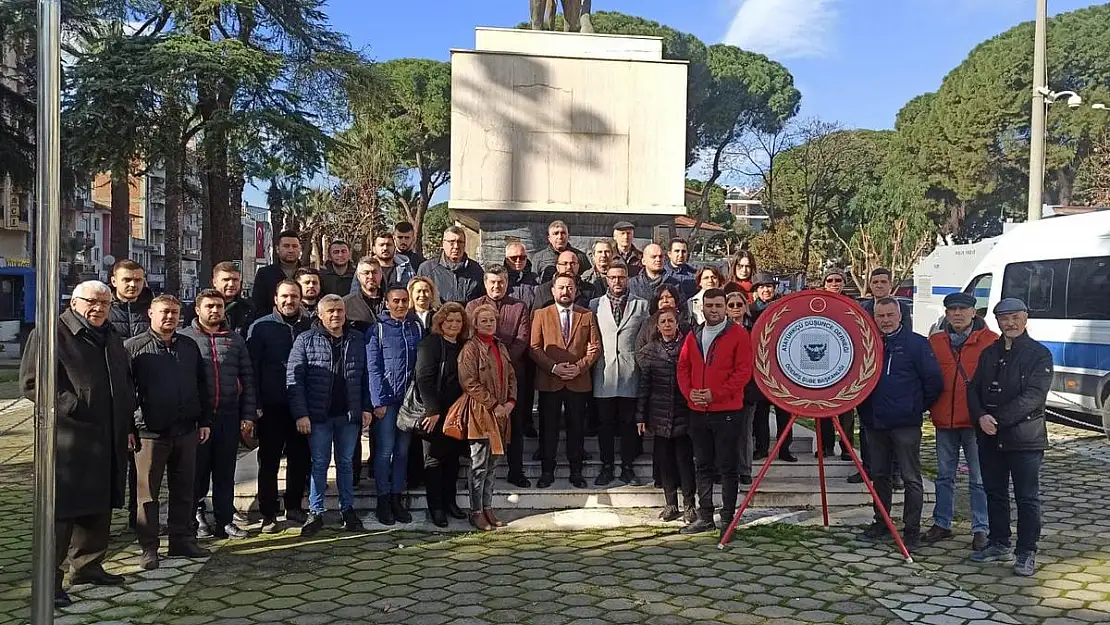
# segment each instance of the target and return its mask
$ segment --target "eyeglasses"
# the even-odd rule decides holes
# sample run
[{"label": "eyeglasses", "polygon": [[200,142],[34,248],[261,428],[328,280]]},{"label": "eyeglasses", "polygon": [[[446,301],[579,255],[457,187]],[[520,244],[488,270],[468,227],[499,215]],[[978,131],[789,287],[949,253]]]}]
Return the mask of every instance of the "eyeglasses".
[{"label": "eyeglasses", "polygon": [[516,255],[514,256],[508,256],[507,259],[514,262],[519,262],[527,260],[527,255]]},{"label": "eyeglasses", "polygon": [[844,281],[843,279],[839,278],[827,278],[825,281],[826,284],[835,283],[843,283]]},{"label": "eyeglasses", "polygon": [[739,303],[730,303],[726,305],[730,309],[742,309],[746,307],[745,304]]},{"label": "eyeglasses", "polygon": [[75,296],[72,298],[86,302],[89,306],[95,306],[103,308],[110,307],[112,303],[111,300],[107,300],[87,298],[85,297]]}]

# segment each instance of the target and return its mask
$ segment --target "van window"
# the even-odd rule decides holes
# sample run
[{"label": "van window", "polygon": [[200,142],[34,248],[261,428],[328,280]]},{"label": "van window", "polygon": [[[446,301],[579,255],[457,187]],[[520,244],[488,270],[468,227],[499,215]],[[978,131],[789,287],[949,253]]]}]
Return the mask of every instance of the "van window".
[{"label": "van window", "polygon": [[1029,318],[1054,319],[1065,319],[1065,302],[1067,290],[1067,278],[1070,261],[1066,259],[1057,260],[1036,261],[1008,264],[1005,270],[1001,298],[1016,297],[1025,302],[1029,309]]},{"label": "van window", "polygon": [[993,274],[987,273],[974,277],[963,292],[971,294],[976,298],[976,311],[979,316],[985,316],[988,308],[989,297],[993,279]]},{"label": "van window", "polygon": [[1110,257],[1072,258],[1069,274],[1066,306],[1068,319],[1095,320],[1110,320]]}]

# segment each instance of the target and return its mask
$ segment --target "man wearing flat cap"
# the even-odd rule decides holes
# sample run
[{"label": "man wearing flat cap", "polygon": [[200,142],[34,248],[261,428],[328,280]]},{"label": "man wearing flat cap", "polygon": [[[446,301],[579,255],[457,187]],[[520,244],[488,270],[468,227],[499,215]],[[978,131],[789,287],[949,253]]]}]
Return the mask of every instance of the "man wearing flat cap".
[{"label": "man wearing flat cap", "polygon": [[970,507],[973,538],[971,545],[972,551],[979,551],[987,547],[987,501],[982,478],[975,431],[968,407],[968,386],[977,369],[981,354],[999,338],[976,314],[976,298],[969,293],[957,292],[944,297],[945,319],[929,339],[942,371],[945,387],[930,409],[930,416],[936,430],[936,452],[937,456],[936,499],[933,514],[933,525],[922,537],[923,542],[930,544],[951,538],[956,474],[962,448],[969,472]]},{"label": "man wearing flat cap", "polygon": [[[1053,363],[1050,351],[1027,334],[1028,308],[1024,302],[1015,298],[1005,298],[996,305],[994,311],[1002,336],[983,351],[968,390],[968,405],[971,418],[976,427],[979,456],[987,504],[989,530],[987,546],[971,555],[974,562],[1014,562],[1014,573],[1021,576],[1033,576],[1036,570],[1035,555],[1041,528],[1041,512],[1039,494],[1039,473],[1048,443],[1045,416],[1045,402],[1053,380]],[[1015,547],[1011,547],[1009,483],[1012,479],[1017,511],[1017,539]]]},{"label": "man wearing flat cap", "polygon": [[616,243],[616,257],[623,261],[628,268],[628,275],[632,277],[640,273],[643,267],[643,253],[634,246],[635,225],[630,222],[621,220],[614,225],[613,238]]}]

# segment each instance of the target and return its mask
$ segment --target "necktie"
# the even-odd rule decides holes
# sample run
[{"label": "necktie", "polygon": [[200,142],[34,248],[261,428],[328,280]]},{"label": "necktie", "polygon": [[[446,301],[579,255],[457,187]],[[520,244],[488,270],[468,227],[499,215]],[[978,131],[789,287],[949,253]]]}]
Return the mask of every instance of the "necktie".
[{"label": "necktie", "polygon": [[623,314],[622,300],[618,299],[614,299],[612,306],[612,313],[616,324],[619,326],[622,318]]},{"label": "necktie", "polygon": [[568,343],[569,339],[571,326],[570,309],[565,309],[561,311],[562,315],[562,333],[564,344]]}]

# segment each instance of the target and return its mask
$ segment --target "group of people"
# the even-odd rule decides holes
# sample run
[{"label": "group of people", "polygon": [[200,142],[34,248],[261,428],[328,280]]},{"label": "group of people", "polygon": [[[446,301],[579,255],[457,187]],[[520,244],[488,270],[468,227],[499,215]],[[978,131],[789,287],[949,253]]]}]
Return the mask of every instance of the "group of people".
[{"label": "group of people", "polygon": [[[771,404],[752,381],[751,326],[777,299],[777,283],[746,250],[730,260],[725,272],[709,264],[694,270],[684,239],[635,248],[631,222],[616,223],[612,237],[595,241],[589,254],[572,246],[567,225],[557,220],[548,227],[548,246],[530,255],[521,242],[507,243],[504,261],[481,266],[465,253],[465,231],[453,225],[444,230],[440,255],[426,260],[414,248],[413,226],[404,222],[374,238],[371,253],[354,262],[346,242],[334,241],[323,269],[302,266],[298,233],[280,233],[275,264],[260,268],[249,299],[235,263],[219,262],[189,311],[173,295],[150,293],[143,268],[129,259],[115,263],[110,286],[93,280],[76,286],[58,327],[57,603],[66,604],[61,567],[68,553],[74,583],[119,584],[123,579],[102,569],[113,507],[127,506],[142,549],[141,568],[158,568],[162,481],[167,485],[169,557],[205,557],[197,538],[240,538],[247,535],[234,505],[234,476],[240,441],[258,444],[258,504],[264,533],[280,532],[279,517],[311,537],[323,527],[329,466],[334,462],[341,523],[347,531],[364,529],[354,510],[354,487],[368,464],[377,491],[376,518],[385,525],[411,521],[404,496],[414,469],[426,487],[428,521],[445,528],[449,518],[466,519],[481,532],[505,525],[493,511],[494,471],[500,456],[508,456],[508,481],[519,488],[532,487],[524,471],[524,439],[539,436],[540,489],[554,484],[562,430],[571,486],[584,489],[585,436],[597,436],[601,465],[594,486],[646,484],[634,467],[647,435],[654,439],[653,481],[665,491],[664,521],[685,520],[684,533],[715,531],[714,484],[721,484],[720,528],[734,515],[740,484],[751,484],[752,464],[769,453]],[[921,507],[920,442],[922,414],[931,407],[940,459],[935,524],[922,539],[930,541],[951,537],[952,485],[960,447],[971,467],[976,559],[1011,559],[1007,477],[1013,476],[1019,509],[1018,571],[1030,571],[1038,528],[1036,475],[1045,442],[1043,408],[1052,366],[1046,351],[1024,333],[1025,306],[1007,299],[996,309],[1005,337],[996,339],[961,293],[951,296],[945,329],[927,340],[909,330],[909,312],[891,296],[891,272],[875,270],[865,304],[884,335],[887,362],[877,389],[860,408],[863,458],[887,509],[896,473],[906,484],[906,543],[918,545]],[[20,372],[24,393],[34,400],[40,337],[32,331]],[[460,457],[469,456],[469,511],[456,503]],[[823,289],[840,294],[845,275],[833,269],[824,278]],[[287,464],[284,493],[279,497],[278,473],[283,456]],[[831,427],[818,454],[834,454]],[[363,462],[362,438],[369,430],[372,456]],[[797,461],[788,444],[779,450],[781,460]],[[877,539],[887,530],[877,523],[866,534]],[[780,431],[789,417],[776,410]],[[537,392],[539,429],[532,419]],[[840,416],[850,434],[853,416]]]}]

